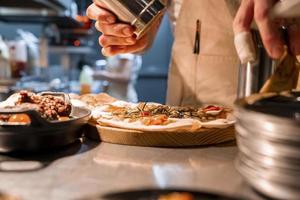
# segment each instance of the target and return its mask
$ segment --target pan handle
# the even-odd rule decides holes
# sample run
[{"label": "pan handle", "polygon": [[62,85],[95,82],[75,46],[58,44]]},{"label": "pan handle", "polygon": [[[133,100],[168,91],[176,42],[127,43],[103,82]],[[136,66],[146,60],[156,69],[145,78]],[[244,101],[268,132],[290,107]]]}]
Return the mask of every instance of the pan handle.
[{"label": "pan handle", "polygon": [[[4,110],[0,110],[0,114],[6,115],[23,114],[27,114],[29,117],[31,121],[30,126],[36,126],[34,127],[40,126],[44,126],[49,124],[49,122],[40,116],[40,114],[35,110],[29,109],[31,110],[17,109],[19,110],[9,109],[2,109]],[[24,126],[24,125],[28,126],[28,124],[18,123],[12,123],[4,122],[0,122],[0,125],[11,126]]]}]

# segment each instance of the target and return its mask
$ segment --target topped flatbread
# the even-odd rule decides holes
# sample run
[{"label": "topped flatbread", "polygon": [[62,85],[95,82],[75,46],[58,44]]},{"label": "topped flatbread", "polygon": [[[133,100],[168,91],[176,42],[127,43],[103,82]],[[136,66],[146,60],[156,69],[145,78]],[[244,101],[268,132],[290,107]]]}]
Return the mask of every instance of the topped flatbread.
[{"label": "topped flatbread", "polygon": [[192,107],[178,107],[170,106],[154,103],[132,103],[121,101],[115,101],[111,103],[102,104],[102,106],[97,106],[92,109],[92,120],[102,126],[106,126],[133,130],[148,131],[177,131],[194,132],[198,131],[202,128],[226,128],[233,125],[234,121],[230,109],[221,106],[211,105],[198,108]]}]

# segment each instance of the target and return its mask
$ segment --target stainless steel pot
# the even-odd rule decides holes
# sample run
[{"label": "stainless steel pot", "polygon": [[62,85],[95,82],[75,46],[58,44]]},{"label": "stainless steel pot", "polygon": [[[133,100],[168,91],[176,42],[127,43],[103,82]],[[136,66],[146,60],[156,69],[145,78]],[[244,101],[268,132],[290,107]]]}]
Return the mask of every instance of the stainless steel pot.
[{"label": "stainless steel pot", "polygon": [[275,69],[275,65],[273,61],[268,55],[264,47],[258,30],[252,30],[252,34],[254,46],[256,52],[256,56],[255,60],[247,62],[241,63],[239,67],[238,86],[238,90],[237,95],[239,99],[250,95],[259,92],[265,82],[271,75],[274,71]]},{"label": "stainless steel pot", "polygon": [[299,199],[300,191],[300,114],[300,92],[293,92],[289,95],[279,95],[259,100],[253,104],[249,104],[248,98],[237,100],[236,105],[235,114],[237,121],[236,125],[237,143],[240,151],[237,159],[236,166],[241,175],[255,188],[262,193],[273,198],[286,199]]},{"label": "stainless steel pot", "polygon": [[264,177],[259,173],[257,173],[257,170],[251,168],[246,165],[239,159],[237,159],[236,165],[238,170],[243,176],[255,189],[263,194],[276,199],[283,199],[298,200],[300,195],[300,191],[299,187],[294,187],[290,185],[272,180],[270,180]]},{"label": "stainless steel pot", "polygon": [[[240,151],[236,164],[237,169],[249,184],[260,192],[270,197],[278,199],[299,199],[300,195],[300,93],[294,92],[289,96],[278,95],[259,100],[253,104],[248,101],[251,94],[258,93],[265,82],[275,69],[273,61],[267,54],[264,48],[258,32],[254,30],[252,34],[246,33],[236,33],[235,42],[241,62],[239,76],[238,100],[235,107],[237,142]],[[286,28],[300,19],[300,0],[282,0],[277,2],[273,9],[270,10],[269,17],[278,18],[285,21]]]}]

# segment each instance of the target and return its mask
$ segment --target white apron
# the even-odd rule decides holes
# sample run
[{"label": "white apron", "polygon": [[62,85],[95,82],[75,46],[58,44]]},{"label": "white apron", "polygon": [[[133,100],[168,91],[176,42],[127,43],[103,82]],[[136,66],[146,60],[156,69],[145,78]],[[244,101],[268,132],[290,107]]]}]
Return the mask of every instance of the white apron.
[{"label": "white apron", "polygon": [[[237,86],[238,66],[239,61],[236,53],[233,41],[234,35],[233,36],[232,25],[233,17],[229,12],[225,0],[183,0],[182,7],[176,24],[175,33],[175,39],[172,54],[172,59],[169,74],[167,100],[167,104],[172,105],[200,105],[204,103],[210,103],[223,104],[231,107],[236,97]],[[195,41],[196,25],[197,20],[200,20],[200,54],[194,54],[193,52]]]}]

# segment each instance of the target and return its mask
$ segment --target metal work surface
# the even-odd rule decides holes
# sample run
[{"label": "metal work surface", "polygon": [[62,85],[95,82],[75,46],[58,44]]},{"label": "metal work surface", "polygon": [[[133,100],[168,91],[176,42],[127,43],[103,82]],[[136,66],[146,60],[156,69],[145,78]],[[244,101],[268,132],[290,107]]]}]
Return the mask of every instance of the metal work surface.
[{"label": "metal work surface", "polygon": [[79,142],[68,147],[52,152],[42,153],[38,155],[0,155],[0,193],[18,196],[22,199],[27,200],[53,200],[76,199],[80,200],[97,199],[101,199],[103,195],[125,191],[149,188],[168,188],[189,189],[201,191],[225,194],[240,199],[261,199],[241,178],[234,167],[234,160],[237,154],[237,147],[229,144],[199,148],[179,149],[137,147],[116,145],[105,143],[99,144],[86,139],[82,144]]}]

